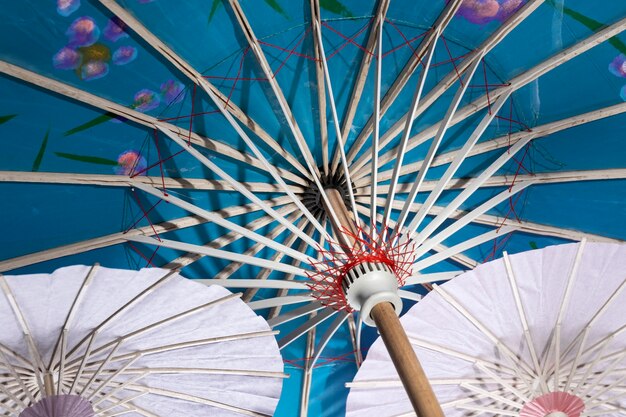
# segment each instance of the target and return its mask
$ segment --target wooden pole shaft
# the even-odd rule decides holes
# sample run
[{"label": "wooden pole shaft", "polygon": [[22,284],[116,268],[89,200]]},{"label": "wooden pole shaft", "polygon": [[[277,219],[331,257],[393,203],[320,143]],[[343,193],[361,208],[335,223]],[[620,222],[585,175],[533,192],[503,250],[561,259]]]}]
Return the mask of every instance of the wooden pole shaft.
[{"label": "wooden pole shaft", "polygon": [[[393,306],[387,302],[377,304],[373,307],[370,314],[375,323],[415,411],[419,417],[445,417],[429,382],[402,326]],[[342,246],[349,248],[357,243],[351,236],[343,234],[343,230],[348,230],[355,235],[357,235],[355,224],[341,194],[338,190],[330,188],[325,190],[330,204],[337,217],[337,222],[329,216],[336,238]]]},{"label": "wooden pole shaft", "polygon": [[374,321],[391,358],[414,409],[419,417],[444,417],[444,414],[420,363],[396,314],[393,306],[389,303],[381,303],[374,306],[371,312],[371,316]]}]

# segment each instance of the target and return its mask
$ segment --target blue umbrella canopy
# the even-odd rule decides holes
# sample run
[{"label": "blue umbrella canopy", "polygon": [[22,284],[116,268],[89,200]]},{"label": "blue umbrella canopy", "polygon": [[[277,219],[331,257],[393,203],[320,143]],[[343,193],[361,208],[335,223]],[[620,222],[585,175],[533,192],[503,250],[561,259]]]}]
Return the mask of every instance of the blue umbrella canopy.
[{"label": "blue umbrella canopy", "polygon": [[376,334],[359,326],[358,314],[323,305],[308,285],[316,259],[332,248],[331,212],[324,207],[325,188],[336,187],[362,230],[410,240],[416,260],[401,291],[407,308],[429,289],[429,283],[446,280],[500,255],[581,239],[612,242],[626,239],[626,35],[626,3],[576,0],[290,1],[59,0],[55,2],[4,1],[0,13],[0,105],[2,226],[0,271],[14,274],[50,271],[64,265],[99,262],[110,267],[138,268],[153,266],[182,269],[183,275],[245,291],[244,299],[276,329],[290,376],[276,415],[342,416],[349,381]]}]

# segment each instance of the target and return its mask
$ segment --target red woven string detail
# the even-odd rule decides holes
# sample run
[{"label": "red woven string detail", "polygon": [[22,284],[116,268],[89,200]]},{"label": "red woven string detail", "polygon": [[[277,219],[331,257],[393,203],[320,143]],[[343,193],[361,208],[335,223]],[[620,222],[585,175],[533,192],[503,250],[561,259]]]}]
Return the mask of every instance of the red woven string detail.
[{"label": "red woven string detail", "polygon": [[[338,310],[353,311],[348,302],[342,286],[345,277],[353,268],[363,263],[375,263],[387,265],[394,273],[398,281],[399,286],[403,286],[405,281],[411,274],[411,269],[415,259],[415,246],[412,242],[399,238],[397,243],[392,245],[395,239],[390,239],[383,241],[374,238],[360,227],[356,235],[343,228],[342,233],[356,242],[352,247],[344,247],[337,244],[330,245],[330,249],[318,248],[320,259],[308,261],[313,269],[306,272],[310,281],[306,284],[311,290],[313,295],[323,304]],[[342,251],[333,249],[333,247],[341,247]],[[380,237],[380,232],[375,234]]]}]

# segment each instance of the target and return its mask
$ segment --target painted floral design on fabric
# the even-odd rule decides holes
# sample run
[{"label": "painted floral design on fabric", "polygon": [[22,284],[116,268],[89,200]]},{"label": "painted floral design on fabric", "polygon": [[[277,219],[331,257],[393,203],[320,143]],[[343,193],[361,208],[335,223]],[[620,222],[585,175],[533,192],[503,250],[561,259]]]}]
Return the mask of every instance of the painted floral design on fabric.
[{"label": "painted floral design on fabric", "polygon": [[151,90],[147,89],[142,89],[135,94],[133,103],[131,107],[141,112],[146,112],[152,110],[156,108],[160,105],[160,99],[159,94]]},{"label": "painted floral design on fabric", "polygon": [[614,75],[618,77],[626,78],[626,55],[620,53],[609,65],[609,71]]},{"label": "painted floral design on fabric", "polygon": [[79,9],[81,4],[79,0],[57,0],[57,12],[62,16],[66,17],[70,15]]},{"label": "painted floral design on fabric", "polygon": [[147,172],[143,172],[147,167],[147,163],[145,158],[141,156],[140,152],[133,150],[127,150],[120,154],[117,159],[118,166],[114,167],[114,172],[119,175],[130,175],[134,172],[141,172],[140,176],[141,175],[145,175]]},{"label": "painted floral design on fabric", "polygon": [[119,39],[126,38],[129,36],[125,31],[126,24],[116,17],[112,17],[107,23],[103,32],[103,36],[108,40],[112,42],[117,42]]},{"label": "painted floral design on fabric", "polygon": [[100,31],[94,19],[90,17],[80,17],[72,23],[66,32],[69,39],[68,46],[73,47],[78,47],[89,46],[95,43],[99,39]]},{"label": "painted floral design on fabric", "polygon": [[79,66],[81,61],[81,57],[79,53],[74,49],[68,47],[64,47],[56,53],[53,57],[53,64],[55,68],[63,70],[68,70],[75,69]]},{"label": "painted floral design on fabric", "polygon": [[137,56],[137,49],[131,46],[122,46],[116,50],[113,54],[112,58],[113,64],[118,65],[125,65],[133,61]]},{"label": "painted floral design on fabric", "polygon": [[[106,76],[109,72],[111,63],[115,65],[125,65],[135,60],[138,52],[135,47],[126,45],[118,47],[113,53],[111,45],[107,45],[106,41],[115,42],[129,36],[124,30],[126,26],[122,21],[116,18],[109,19],[100,39],[101,32],[95,20],[87,15],[76,19],[70,24],[66,32],[69,42],[55,54],[52,59],[54,68],[61,70],[73,70],[80,79],[87,81],[95,80]],[[57,5],[59,13],[66,16],[77,10],[80,6],[80,1],[58,0]]]},{"label": "painted floral design on fabric", "polygon": [[503,22],[509,18],[514,13],[522,7],[528,0],[464,0],[456,15],[463,17],[468,21],[475,24],[486,24],[495,20]]},{"label": "painted floral design on fabric", "polygon": [[184,98],[184,85],[178,81],[172,80],[168,80],[160,85],[160,89],[161,95],[164,102],[167,105],[175,104],[181,102]]}]

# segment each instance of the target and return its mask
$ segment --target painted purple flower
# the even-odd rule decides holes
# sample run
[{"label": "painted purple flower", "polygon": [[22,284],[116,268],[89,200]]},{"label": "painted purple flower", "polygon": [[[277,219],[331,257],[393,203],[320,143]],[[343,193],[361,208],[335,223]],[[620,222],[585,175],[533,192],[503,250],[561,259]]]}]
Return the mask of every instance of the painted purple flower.
[{"label": "painted purple flower", "polygon": [[141,112],[146,112],[154,109],[160,105],[160,100],[159,95],[155,92],[151,90],[147,89],[142,89],[136,93],[134,97],[134,101],[132,107],[133,108]]},{"label": "painted purple flower", "polygon": [[66,32],[66,34],[69,38],[68,46],[79,47],[89,46],[95,43],[98,39],[100,35],[100,31],[93,18],[89,17],[80,17],[72,23]]},{"label": "painted purple flower", "polygon": [[485,24],[495,20],[503,21],[507,20],[510,16],[522,7],[527,0],[464,0],[459,9],[457,14],[473,24]]},{"label": "painted purple flower", "polygon": [[616,56],[614,60],[609,64],[609,71],[614,75],[618,77],[626,78],[626,55],[622,54]]},{"label": "painted purple flower", "polygon": [[160,90],[162,98],[167,105],[175,104],[180,102],[185,98],[184,85],[176,80],[168,80],[160,85]]},{"label": "painted purple flower", "polygon": [[81,69],[80,78],[86,81],[89,81],[101,78],[107,75],[109,70],[109,66],[106,62],[100,61],[90,61],[80,66]]},{"label": "painted purple flower", "polygon": [[133,61],[137,56],[137,49],[131,46],[122,46],[116,50],[113,54],[112,58],[113,64],[118,65],[124,65],[129,63]]},{"label": "painted purple flower", "polygon": [[57,12],[62,16],[66,17],[70,15],[76,11],[81,6],[80,0],[57,0]]},{"label": "painted purple flower", "polygon": [[68,47],[64,47],[56,53],[53,57],[53,65],[56,69],[67,70],[76,69],[80,65],[81,57],[79,53],[75,49]]},{"label": "painted purple flower", "polygon": [[142,172],[138,175],[144,175],[147,173],[142,171],[146,170],[147,164],[146,160],[137,150],[128,150],[123,152],[119,155],[117,159],[118,165],[114,168],[114,172],[119,175],[130,175],[135,172]]},{"label": "painted purple flower", "polygon": [[126,24],[117,17],[112,17],[107,23],[106,27],[104,28],[103,35],[106,39],[112,42],[115,42],[122,38],[130,36],[125,32]]}]

